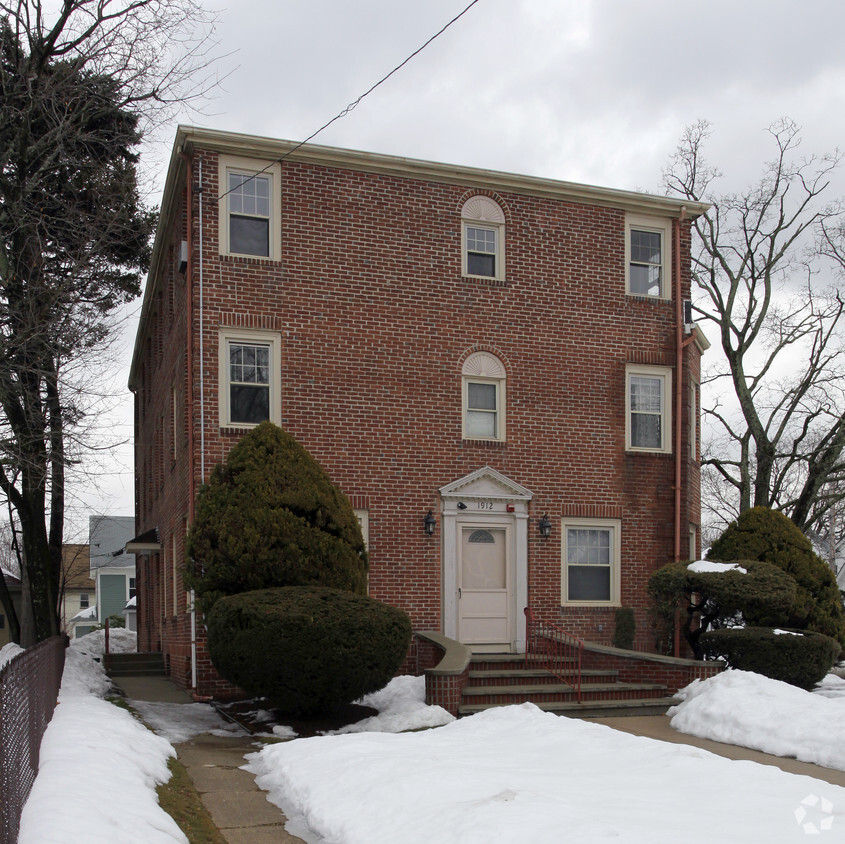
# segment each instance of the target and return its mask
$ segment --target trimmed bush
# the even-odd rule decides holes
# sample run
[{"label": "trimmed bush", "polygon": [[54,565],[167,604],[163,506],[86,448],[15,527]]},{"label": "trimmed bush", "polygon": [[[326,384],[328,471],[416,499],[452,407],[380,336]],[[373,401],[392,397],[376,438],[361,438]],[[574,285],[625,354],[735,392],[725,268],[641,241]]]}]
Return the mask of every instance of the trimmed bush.
[{"label": "trimmed bush", "polygon": [[199,494],[195,520],[187,540],[191,562],[186,571],[186,582],[195,589],[201,610],[207,613],[219,597],[255,590],[283,586],[320,585],[366,595],[367,556],[360,527],[347,498],[332,483],[322,468],[294,438],[271,422],[264,422],[248,433],[231,451],[226,462],[217,466]]},{"label": "trimmed bush", "polygon": [[736,522],[732,522],[710,549],[707,556],[709,560],[728,561],[743,559],[763,560],[777,566],[791,576],[797,583],[796,597],[785,621],[779,616],[773,617],[764,611],[745,614],[750,623],[761,626],[771,626],[785,623],[797,629],[814,631],[833,637],[845,648],[845,614],[840,593],[833,573],[828,565],[814,553],[811,543],[787,517],[778,512],[765,507],[757,507],[744,512]]},{"label": "trimmed bush", "polygon": [[629,607],[621,607],[616,610],[615,617],[615,627],[613,639],[613,646],[619,648],[633,650],[635,635],[635,619],[634,610]]},{"label": "trimmed bush", "polygon": [[329,711],[385,686],[397,671],[407,653],[411,638],[411,623],[403,611],[367,597],[340,590],[318,587],[284,587],[250,592],[218,599],[208,617],[208,645],[212,662],[223,677],[255,696],[268,697],[273,705],[292,715],[314,714]]},{"label": "trimmed bush", "polygon": [[838,642],[830,637],[807,630],[776,633],[772,628],[755,627],[711,631],[701,636],[700,643],[706,659],[724,659],[731,668],[750,671],[809,690],[828,673],[838,658],[841,649]]},{"label": "trimmed bush", "polygon": [[735,563],[746,571],[744,573],[736,569],[717,572],[697,572],[690,570],[688,562],[671,563],[658,569],[649,579],[648,590],[660,616],[671,622],[680,598],[686,602],[686,616],[684,624],[684,636],[698,659],[704,658],[700,646],[700,638],[710,627],[724,627],[740,614],[743,618],[763,613],[778,617],[784,624],[796,594],[796,585],[793,579],[775,565],[757,560],[739,560]]}]

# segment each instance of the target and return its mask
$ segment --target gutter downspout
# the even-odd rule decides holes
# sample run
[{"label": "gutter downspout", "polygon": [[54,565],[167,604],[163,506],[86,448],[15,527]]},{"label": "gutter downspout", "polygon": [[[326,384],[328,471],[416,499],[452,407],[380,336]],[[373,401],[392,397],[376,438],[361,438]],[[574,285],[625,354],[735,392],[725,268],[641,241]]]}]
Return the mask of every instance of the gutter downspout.
[{"label": "gutter downspout", "polygon": [[[194,445],[193,426],[194,419],[193,398],[193,355],[192,350],[193,306],[193,218],[192,214],[193,202],[193,171],[192,158],[183,152],[182,157],[186,164],[187,171],[186,182],[187,259],[186,282],[186,333],[187,337],[186,354],[187,383],[186,388],[186,409],[188,421],[188,446],[189,464],[188,487],[188,525],[193,524],[194,512],[195,480],[193,466]],[[197,654],[195,592],[191,589],[190,635],[191,643],[191,686],[195,691],[197,686]]]},{"label": "gutter downspout", "polygon": [[680,218],[673,221],[674,256],[675,305],[676,319],[675,325],[676,355],[674,388],[675,408],[675,438],[674,511],[674,551],[673,558],[675,562],[680,561],[681,535],[682,448],[683,349],[683,304],[682,297],[680,243],[681,245],[680,228],[681,223],[686,217],[686,208],[682,206]]}]

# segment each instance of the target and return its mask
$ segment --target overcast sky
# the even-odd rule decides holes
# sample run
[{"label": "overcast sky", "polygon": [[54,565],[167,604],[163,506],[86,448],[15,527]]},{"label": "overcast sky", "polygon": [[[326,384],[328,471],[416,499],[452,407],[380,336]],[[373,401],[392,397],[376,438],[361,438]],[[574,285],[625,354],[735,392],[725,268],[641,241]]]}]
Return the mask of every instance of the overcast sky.
[{"label": "overcast sky", "polygon": [[[805,153],[830,151],[845,142],[845,4],[839,0],[711,0],[706,4],[659,0],[480,0],[471,10],[348,115],[314,139],[316,143],[634,190],[660,192],[661,171],[686,125],[703,118],[714,124],[707,156],[724,172],[726,185],[739,188],[754,179],[772,148],[764,128],[783,115],[801,124]],[[221,75],[230,72],[204,114],[184,115],[180,122],[301,141],[391,70],[466,6],[470,0],[240,0],[221,10],[218,28]],[[101,492],[77,484],[73,520],[95,512],[128,515],[134,513],[131,444],[106,462]],[[132,436],[132,397],[127,391],[115,414],[104,418],[112,432]],[[114,352],[119,382],[124,385],[134,336],[134,324]],[[161,147],[147,155],[148,167],[167,158],[176,123]]]}]

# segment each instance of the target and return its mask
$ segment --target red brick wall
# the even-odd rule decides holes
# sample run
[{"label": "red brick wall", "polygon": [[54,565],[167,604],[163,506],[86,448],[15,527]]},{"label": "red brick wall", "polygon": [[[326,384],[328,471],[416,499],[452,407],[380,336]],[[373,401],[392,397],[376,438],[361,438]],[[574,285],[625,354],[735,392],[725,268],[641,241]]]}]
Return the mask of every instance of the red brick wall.
[{"label": "red brick wall", "polygon": [[[281,262],[219,256],[216,153],[194,152],[193,396],[187,397],[186,281],[175,269],[179,242],[187,236],[184,208],[178,214],[142,338],[144,357],[138,370],[136,466],[138,531],[159,527],[163,549],[158,570],[171,577],[171,536],[177,535],[177,564],[182,564],[189,495],[188,424],[194,425],[194,477],[200,484],[199,449],[204,434],[207,475],[243,434],[218,427],[218,329],[236,326],[277,330],[281,339],[282,425],[305,445],[349,497],[369,508],[370,595],[407,610],[416,629],[441,630],[441,519],[434,537],[425,537],[421,522],[429,507],[439,514],[438,488],[487,464],[533,491],[532,515],[548,514],[554,529],[549,541],[529,530],[529,600],[539,614],[588,639],[611,643],[615,608],[561,608],[561,516],[605,516],[622,520],[622,604],[635,608],[638,646],[655,648],[645,588],[649,573],[673,557],[674,455],[625,452],[625,364],[674,365],[674,303],[625,296],[624,211],[514,193],[492,193],[506,214],[506,282],[462,278],[460,205],[473,191],[461,186],[284,161],[282,168]],[[507,443],[486,443],[461,439],[461,363],[472,350],[493,351],[507,367]],[[190,625],[179,572],[175,617],[170,580],[162,594],[151,558],[138,558],[141,647],[165,647],[174,679],[187,685],[190,678]],[[684,395],[683,433],[682,556],[686,556],[688,523],[699,523],[698,466],[688,459],[689,376],[698,377],[697,350],[685,351]],[[203,358],[199,350],[199,163],[202,159]],[[200,619],[199,690],[219,690],[203,647]],[[682,227],[682,257],[688,265],[689,229]],[[172,390],[176,388],[178,430],[173,430]],[[204,376],[204,431],[200,414],[200,380]]]}]

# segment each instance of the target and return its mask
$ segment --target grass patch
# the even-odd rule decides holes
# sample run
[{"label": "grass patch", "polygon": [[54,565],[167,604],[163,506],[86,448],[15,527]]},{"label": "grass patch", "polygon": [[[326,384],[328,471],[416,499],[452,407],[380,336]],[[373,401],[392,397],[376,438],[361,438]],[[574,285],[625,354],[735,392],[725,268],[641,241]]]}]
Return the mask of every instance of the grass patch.
[{"label": "grass patch", "polygon": [[174,819],[185,834],[191,844],[226,844],[226,840],[214,824],[208,811],[202,802],[199,794],[194,787],[184,766],[176,758],[171,758],[167,764],[172,774],[169,781],[156,789],[161,807]]}]

